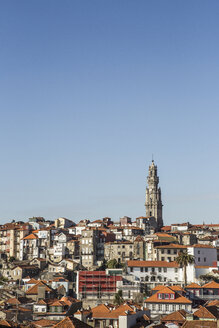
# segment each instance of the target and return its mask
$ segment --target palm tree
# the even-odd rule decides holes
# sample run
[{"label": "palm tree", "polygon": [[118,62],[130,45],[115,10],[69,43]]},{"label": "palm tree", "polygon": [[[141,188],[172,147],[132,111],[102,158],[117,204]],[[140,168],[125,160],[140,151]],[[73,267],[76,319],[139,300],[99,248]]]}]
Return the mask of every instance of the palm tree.
[{"label": "palm tree", "polygon": [[184,268],[184,284],[186,287],[187,283],[187,268],[188,264],[191,264],[195,262],[194,256],[189,254],[188,254],[187,250],[183,252],[179,252],[177,259],[176,257],[176,262],[182,267]]},{"label": "palm tree", "polygon": [[114,299],[114,303],[115,305],[119,305],[123,304],[124,301],[122,295],[122,290],[119,290],[115,295]]}]

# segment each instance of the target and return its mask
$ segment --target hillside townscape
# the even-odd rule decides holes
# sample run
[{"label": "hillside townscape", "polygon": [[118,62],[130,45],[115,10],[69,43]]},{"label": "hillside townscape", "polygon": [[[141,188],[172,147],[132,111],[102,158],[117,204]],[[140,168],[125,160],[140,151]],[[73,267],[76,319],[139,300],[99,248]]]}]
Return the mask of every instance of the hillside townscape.
[{"label": "hillside townscape", "polygon": [[188,222],[177,222],[167,226],[163,217],[163,207],[157,167],[153,160],[148,171],[145,206],[146,210],[145,216],[133,219],[124,215],[117,222],[108,217],[92,220],[84,219],[76,223],[63,217],[48,221],[42,217],[33,217],[28,220],[4,223],[0,227],[0,327],[59,328],[83,327],[120,328],[154,327],[159,328],[189,328],[204,327],[215,328],[219,326],[219,225],[206,222],[195,224]]}]

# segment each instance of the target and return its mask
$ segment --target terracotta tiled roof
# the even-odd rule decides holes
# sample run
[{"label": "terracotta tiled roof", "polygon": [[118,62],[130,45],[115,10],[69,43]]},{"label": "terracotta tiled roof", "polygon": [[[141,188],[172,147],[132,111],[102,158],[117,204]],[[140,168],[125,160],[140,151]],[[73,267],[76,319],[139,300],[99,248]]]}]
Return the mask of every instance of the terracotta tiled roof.
[{"label": "terracotta tiled roof", "polygon": [[166,233],[160,232],[154,234],[157,235],[159,237],[171,238],[172,240],[173,236]]},{"label": "terracotta tiled roof", "polygon": [[29,240],[38,239],[38,236],[33,233],[23,238],[23,240]]},{"label": "terracotta tiled roof", "polygon": [[68,280],[63,277],[57,277],[52,280],[55,282],[68,282]]},{"label": "terracotta tiled roof", "polygon": [[215,315],[209,311],[206,307],[200,306],[198,310],[194,312],[194,316],[200,319],[216,319]]},{"label": "terracotta tiled roof", "polygon": [[185,291],[182,287],[178,285],[168,286],[160,285],[155,286],[152,290],[157,291],[159,291],[165,288],[166,287],[170,288],[172,291],[182,291],[186,292]]},{"label": "terracotta tiled roof", "polygon": [[170,231],[171,230],[171,226],[165,226],[160,229],[163,231]]},{"label": "terracotta tiled roof", "polygon": [[102,304],[98,306],[92,309],[91,308],[93,318],[101,318],[116,319],[120,316],[124,316],[128,314],[134,314],[135,312],[131,306],[127,304],[123,304],[112,310],[110,310],[110,308],[104,304]]},{"label": "terracotta tiled roof", "polygon": [[192,321],[188,320],[190,321],[185,321],[182,327],[183,328],[217,328],[217,322],[213,321],[203,320],[190,320]]},{"label": "terracotta tiled roof", "polygon": [[159,299],[158,297],[158,293],[162,292],[163,293],[169,293],[173,292],[169,287],[165,287],[163,290],[159,291],[145,300],[146,303],[166,303],[185,304],[192,304],[192,302],[185,297],[181,295],[176,292],[174,292],[175,294],[175,299]]},{"label": "terracotta tiled roof", "polygon": [[51,306],[63,306],[63,304],[59,301],[58,300],[54,301],[54,302],[49,305]]},{"label": "terracotta tiled roof", "polygon": [[195,244],[187,247],[201,248],[214,248],[214,247],[210,245],[200,244]]},{"label": "terracotta tiled roof", "polygon": [[207,307],[211,306],[215,306],[219,307],[219,300],[215,300],[208,302],[206,306]]},{"label": "terracotta tiled roof", "polygon": [[139,242],[140,241],[144,241],[144,239],[139,235],[138,235],[135,240],[135,241]]},{"label": "terracotta tiled roof", "polygon": [[0,323],[0,328],[1,326],[8,327],[12,327],[9,323],[9,322],[5,320],[1,320]]},{"label": "terracotta tiled roof", "polygon": [[39,282],[39,280],[33,278],[31,279],[30,280],[25,283],[27,284],[35,284]]},{"label": "terracotta tiled roof", "polygon": [[202,286],[202,288],[215,288],[219,289],[219,283],[217,283],[213,281],[212,281],[210,282],[209,282]]},{"label": "terracotta tiled roof", "polygon": [[174,248],[181,249],[187,249],[187,246],[186,245],[174,244],[168,244],[170,245],[166,245],[156,246],[156,248],[159,248],[164,249],[162,248],[167,249],[165,248],[172,249],[176,249]]},{"label": "terracotta tiled roof", "polygon": [[49,292],[53,289],[50,288],[45,284],[41,281],[38,282],[38,283],[28,289],[26,293],[28,295],[34,295],[38,294],[38,286],[45,286],[45,291]]},{"label": "terracotta tiled roof", "polygon": [[156,286],[152,289],[151,290],[157,291],[162,289],[166,286],[162,285],[158,285]]},{"label": "terracotta tiled roof", "polygon": [[174,292],[170,287],[164,286],[163,289],[159,290],[159,292],[166,293],[172,293],[176,294]]},{"label": "terracotta tiled roof", "polygon": [[52,327],[56,322],[57,321],[45,319],[41,319],[37,321],[34,321],[31,323],[37,327]]},{"label": "terracotta tiled roof", "polygon": [[168,322],[172,321],[177,322],[183,323],[186,319],[186,313],[188,313],[184,310],[179,310],[162,317],[161,321]]},{"label": "terracotta tiled roof", "polygon": [[180,265],[175,262],[159,261],[142,261],[134,260],[130,260],[126,262],[129,267],[163,267],[178,268],[179,266]]},{"label": "terracotta tiled roof", "polygon": [[171,289],[175,291],[181,291],[185,292],[185,291],[181,286],[177,285],[172,285],[174,286],[170,286]]},{"label": "terracotta tiled roof", "polygon": [[195,289],[199,289],[202,287],[196,283],[191,283],[191,284],[186,286],[185,288],[187,288],[190,289],[188,288]]},{"label": "terracotta tiled roof", "polygon": [[47,303],[43,300],[42,299],[40,300],[35,304],[40,305],[46,305]]},{"label": "terracotta tiled roof", "polygon": [[98,317],[103,314],[104,316],[106,313],[110,313],[110,309],[107,305],[103,304],[101,304],[97,306],[93,308],[92,307],[92,311],[91,309],[93,317]]},{"label": "terracotta tiled roof", "polygon": [[69,318],[71,317],[67,317],[52,327],[57,328],[87,328],[91,327],[91,326],[85,323],[80,320],[79,320],[76,318],[73,317]]},{"label": "terracotta tiled roof", "polygon": [[64,296],[59,300],[61,301],[65,303],[65,304],[70,306],[72,303],[76,303],[81,301],[80,300],[73,298],[69,296]]},{"label": "terracotta tiled roof", "polygon": [[20,305],[21,304],[17,298],[9,298],[7,301],[7,303],[13,305],[18,305],[16,304]]},{"label": "terracotta tiled roof", "polygon": [[214,267],[213,265],[211,266],[207,266],[201,265],[203,266],[199,265],[195,265],[195,268],[200,269],[198,268],[208,269]]}]

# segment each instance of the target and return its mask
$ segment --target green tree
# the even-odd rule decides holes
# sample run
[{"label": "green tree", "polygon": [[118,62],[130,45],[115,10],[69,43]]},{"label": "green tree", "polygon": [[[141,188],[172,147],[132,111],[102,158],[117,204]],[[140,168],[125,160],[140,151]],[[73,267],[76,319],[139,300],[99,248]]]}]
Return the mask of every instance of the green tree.
[{"label": "green tree", "polygon": [[119,290],[115,295],[114,299],[114,303],[115,305],[119,305],[123,304],[124,300],[122,296],[122,290]]},{"label": "green tree", "polygon": [[118,263],[117,263],[116,259],[111,259],[113,260],[109,260],[107,263],[107,268],[111,269],[116,268],[117,268]]},{"label": "green tree", "polygon": [[117,260],[115,259],[111,259],[113,260],[109,260],[106,265],[108,266],[106,267],[110,269],[121,268],[125,268],[125,264],[123,263],[117,262]]},{"label": "green tree", "polygon": [[184,284],[186,287],[187,283],[187,268],[188,264],[191,264],[195,262],[194,256],[190,255],[187,251],[182,251],[184,252],[179,252],[177,259],[176,257],[176,261],[182,268],[183,266],[184,272]]}]

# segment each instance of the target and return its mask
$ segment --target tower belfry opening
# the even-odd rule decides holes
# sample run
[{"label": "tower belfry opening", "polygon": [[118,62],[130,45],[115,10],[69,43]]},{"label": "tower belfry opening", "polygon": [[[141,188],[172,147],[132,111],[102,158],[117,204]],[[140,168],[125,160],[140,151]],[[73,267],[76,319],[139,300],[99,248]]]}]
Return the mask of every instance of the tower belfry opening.
[{"label": "tower belfry opening", "polygon": [[152,162],[149,167],[147,180],[146,195],[145,208],[146,206],[146,216],[151,216],[155,218],[157,223],[157,228],[160,229],[163,225],[162,210],[163,204],[162,206],[161,193],[161,189],[162,188],[158,187],[159,182],[159,178],[157,174],[157,167],[154,163],[154,161],[152,158]]}]

